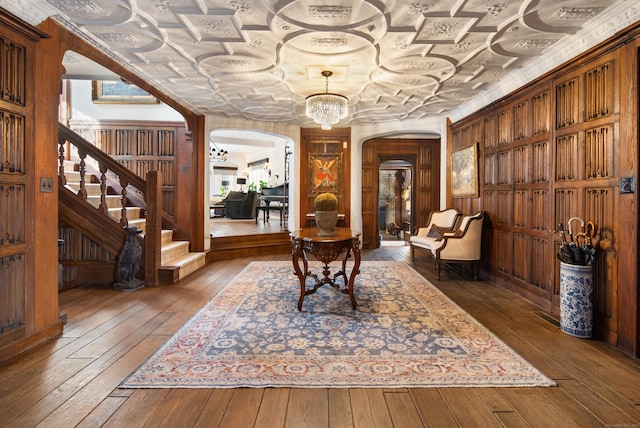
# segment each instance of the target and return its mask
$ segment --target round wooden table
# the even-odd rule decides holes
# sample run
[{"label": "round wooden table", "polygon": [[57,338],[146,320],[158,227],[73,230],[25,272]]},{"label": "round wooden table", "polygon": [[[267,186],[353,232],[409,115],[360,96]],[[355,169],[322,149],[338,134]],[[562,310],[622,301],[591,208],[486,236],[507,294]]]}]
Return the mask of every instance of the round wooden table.
[{"label": "round wooden table", "polygon": [[[330,236],[319,236],[319,228],[306,228],[291,232],[292,246],[292,259],[295,272],[300,282],[300,296],[298,302],[298,310],[301,311],[305,296],[316,292],[319,287],[328,284],[341,292],[349,295],[353,310],[357,305],[353,288],[355,279],[358,273],[361,260],[360,241],[360,233],[354,233],[350,228],[335,228],[334,234]],[[312,255],[324,264],[322,278],[309,271],[308,254]],[[341,269],[332,275],[329,268],[331,262],[336,260],[342,255],[342,262]],[[346,273],[347,261],[353,253],[354,263],[348,279]],[[309,276],[316,281],[312,288],[307,289],[306,281]],[[336,282],[339,278],[343,279],[343,288]]]}]

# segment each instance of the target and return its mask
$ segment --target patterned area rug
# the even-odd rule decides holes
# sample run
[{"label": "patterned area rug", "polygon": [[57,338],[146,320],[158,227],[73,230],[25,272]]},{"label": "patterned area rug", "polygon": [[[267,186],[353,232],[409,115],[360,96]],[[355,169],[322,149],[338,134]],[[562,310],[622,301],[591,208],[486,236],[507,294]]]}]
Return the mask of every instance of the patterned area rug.
[{"label": "patterned area rug", "polygon": [[[290,262],[253,262],[216,296],[120,386],[127,388],[338,387],[472,387],[552,386],[554,382],[543,375],[487,330],[404,262],[362,262],[355,286],[358,308],[352,311],[348,296],[329,286],[323,286],[314,294],[305,297],[302,313],[298,311],[299,283]],[[311,261],[311,270],[320,273],[320,265]]]}]

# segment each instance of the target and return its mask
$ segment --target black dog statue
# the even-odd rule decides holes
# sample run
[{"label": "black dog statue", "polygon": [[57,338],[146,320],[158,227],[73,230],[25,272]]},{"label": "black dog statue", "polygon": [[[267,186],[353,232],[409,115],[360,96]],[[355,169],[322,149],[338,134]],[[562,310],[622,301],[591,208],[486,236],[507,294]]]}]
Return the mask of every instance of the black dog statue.
[{"label": "black dog statue", "polygon": [[137,235],[143,231],[133,226],[125,226],[124,228],[127,234],[126,242],[123,250],[119,258],[117,272],[117,282],[113,285],[114,289],[122,291],[132,291],[144,287],[144,281],[134,278],[139,269],[139,265],[142,254],[142,247],[137,240]]}]

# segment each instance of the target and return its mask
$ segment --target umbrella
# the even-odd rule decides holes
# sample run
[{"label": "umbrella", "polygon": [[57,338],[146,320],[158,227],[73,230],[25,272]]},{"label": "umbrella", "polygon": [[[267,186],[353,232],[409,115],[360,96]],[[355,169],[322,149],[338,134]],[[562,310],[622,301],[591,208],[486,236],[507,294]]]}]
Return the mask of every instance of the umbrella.
[{"label": "umbrella", "polygon": [[585,232],[574,233],[572,226],[573,221],[581,221],[581,226],[585,227],[585,223],[581,218],[573,217],[568,222],[569,237],[571,241],[567,241],[563,225],[559,223],[559,229],[563,243],[557,254],[557,258],[561,261],[568,264],[587,266],[592,265],[595,258],[596,249],[593,245],[593,240],[597,233],[597,227],[595,223],[591,221],[586,223]]}]

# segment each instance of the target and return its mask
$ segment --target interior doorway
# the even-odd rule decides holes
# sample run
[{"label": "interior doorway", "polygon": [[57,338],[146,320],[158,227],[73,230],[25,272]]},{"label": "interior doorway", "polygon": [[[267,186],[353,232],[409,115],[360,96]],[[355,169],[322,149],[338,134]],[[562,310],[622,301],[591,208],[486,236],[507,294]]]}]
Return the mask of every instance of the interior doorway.
[{"label": "interior doorway", "polygon": [[389,159],[381,162],[378,169],[378,194],[377,227],[380,246],[398,246],[405,245],[405,239],[411,229],[412,219],[412,192],[413,172],[412,163],[404,159]]}]

